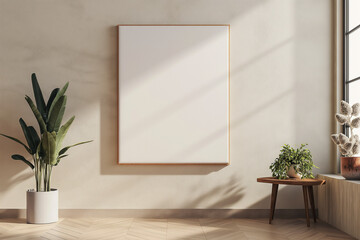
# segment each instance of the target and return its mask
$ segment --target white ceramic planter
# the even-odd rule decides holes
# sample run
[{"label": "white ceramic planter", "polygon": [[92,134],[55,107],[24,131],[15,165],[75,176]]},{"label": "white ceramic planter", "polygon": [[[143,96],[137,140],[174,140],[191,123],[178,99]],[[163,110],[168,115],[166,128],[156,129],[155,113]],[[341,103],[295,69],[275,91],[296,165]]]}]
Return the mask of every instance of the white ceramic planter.
[{"label": "white ceramic planter", "polygon": [[294,178],[299,178],[300,180],[301,176],[301,175],[297,173],[296,172],[294,168],[294,165],[291,165],[288,169],[287,174],[289,177]]},{"label": "white ceramic planter", "polygon": [[58,220],[58,189],[52,189],[48,192],[37,192],[32,189],[27,191],[27,222],[35,224],[41,224],[57,222]]}]

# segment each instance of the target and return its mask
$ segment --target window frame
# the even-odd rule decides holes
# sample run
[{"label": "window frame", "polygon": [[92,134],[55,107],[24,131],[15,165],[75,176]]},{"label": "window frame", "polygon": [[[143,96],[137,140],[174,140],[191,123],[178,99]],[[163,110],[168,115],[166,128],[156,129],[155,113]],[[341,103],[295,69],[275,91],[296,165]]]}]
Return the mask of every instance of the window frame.
[{"label": "window frame", "polygon": [[[343,44],[342,49],[343,55],[342,60],[343,74],[342,78],[343,82],[343,88],[342,97],[344,101],[349,102],[349,92],[348,75],[348,62],[349,58],[348,53],[348,33],[347,35],[348,29],[348,12],[349,14],[348,1],[350,0],[343,0],[343,4],[342,8],[343,12],[342,17],[343,17],[342,21],[343,25],[343,34],[342,39]],[[349,133],[348,128],[344,124],[343,129],[343,133],[348,136]]]},{"label": "window frame", "polygon": [[[342,30],[343,37],[342,35],[343,40],[342,49],[342,56],[343,54],[342,61],[343,74],[342,78],[343,84],[342,95],[343,95],[342,99],[347,102],[349,102],[349,85],[353,82],[358,81],[360,80],[360,76],[358,76],[352,79],[349,79],[349,35],[356,31],[360,31],[360,23],[351,29],[349,29],[349,0],[343,0],[342,13],[342,21],[343,27],[342,25],[343,31]],[[343,128],[343,133],[348,136],[349,136],[349,126],[344,125]]]}]

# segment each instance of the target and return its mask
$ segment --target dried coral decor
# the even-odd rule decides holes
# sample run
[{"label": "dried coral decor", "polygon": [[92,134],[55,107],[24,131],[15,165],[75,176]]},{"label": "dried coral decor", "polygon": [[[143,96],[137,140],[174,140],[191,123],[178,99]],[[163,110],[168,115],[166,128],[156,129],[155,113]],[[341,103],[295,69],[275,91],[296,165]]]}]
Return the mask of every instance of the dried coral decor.
[{"label": "dried coral decor", "polygon": [[334,143],[338,145],[340,153],[344,157],[341,157],[341,175],[347,179],[360,179],[360,157],[353,157],[360,153],[360,144],[359,137],[356,133],[355,135],[353,130],[360,127],[360,117],[358,117],[360,112],[360,104],[356,103],[351,106],[346,101],[341,101],[340,108],[340,112],[335,115],[337,122],[350,128],[350,137],[349,137],[342,133],[338,134],[332,134],[331,137]]}]

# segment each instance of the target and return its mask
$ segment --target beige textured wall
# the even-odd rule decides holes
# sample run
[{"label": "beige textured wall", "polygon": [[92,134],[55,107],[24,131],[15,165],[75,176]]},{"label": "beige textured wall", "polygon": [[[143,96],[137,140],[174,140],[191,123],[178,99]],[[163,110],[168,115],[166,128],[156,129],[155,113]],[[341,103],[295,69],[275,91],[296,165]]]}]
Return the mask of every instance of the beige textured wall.
[{"label": "beige textured wall", "polygon": [[[96,140],[91,144],[72,149],[69,156],[53,172],[53,186],[60,189],[60,208],[127,209],[237,208],[268,208],[269,185],[256,183],[256,177],[271,175],[268,166],[278,154],[282,143],[292,144],[309,143],[315,162],[320,168],[317,172],[330,172],[332,164],[329,160],[332,146],[328,136],[331,130],[332,56],[331,40],[332,28],[332,2],[328,0],[115,0],[58,1],[43,0],[0,0],[0,128],[2,132],[21,137],[21,132],[17,121],[21,115],[29,122],[36,123],[22,96],[31,93],[30,74],[36,72],[45,92],[70,80],[67,116],[76,115],[76,119],[66,141],[70,143],[90,139]],[[116,166],[116,121],[116,25],[127,23],[176,23],[180,24],[215,23],[231,23],[231,165],[226,167],[212,166]],[[29,169],[21,163],[10,159],[11,154],[24,152],[19,146],[5,139],[0,139],[0,208],[25,208],[25,189],[33,187],[34,182]],[[303,206],[301,192],[295,186],[280,189],[277,207],[282,208],[299,208]],[[208,140],[217,137],[214,133]]]}]

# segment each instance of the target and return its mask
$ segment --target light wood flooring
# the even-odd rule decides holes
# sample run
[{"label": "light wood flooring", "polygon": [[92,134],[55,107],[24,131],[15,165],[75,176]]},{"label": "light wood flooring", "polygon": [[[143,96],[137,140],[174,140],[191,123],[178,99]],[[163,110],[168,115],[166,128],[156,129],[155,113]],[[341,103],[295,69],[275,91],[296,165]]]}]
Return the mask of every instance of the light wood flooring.
[{"label": "light wood flooring", "polygon": [[81,239],[88,240],[92,239],[97,240],[110,240],[114,239],[135,240],[197,240],[235,240],[252,239],[257,240],[292,239],[297,240],[312,239],[310,240],[325,239],[354,239],[344,233],[324,223],[320,222],[315,224],[311,221],[311,227],[306,227],[305,219],[274,219],[273,224],[269,226],[268,219],[148,219],[116,218],[95,218],[91,219],[81,218],[67,218],[60,219],[58,223],[38,225],[28,224],[22,219],[0,219],[0,239],[13,240],[47,239],[54,240],[65,240]]}]

